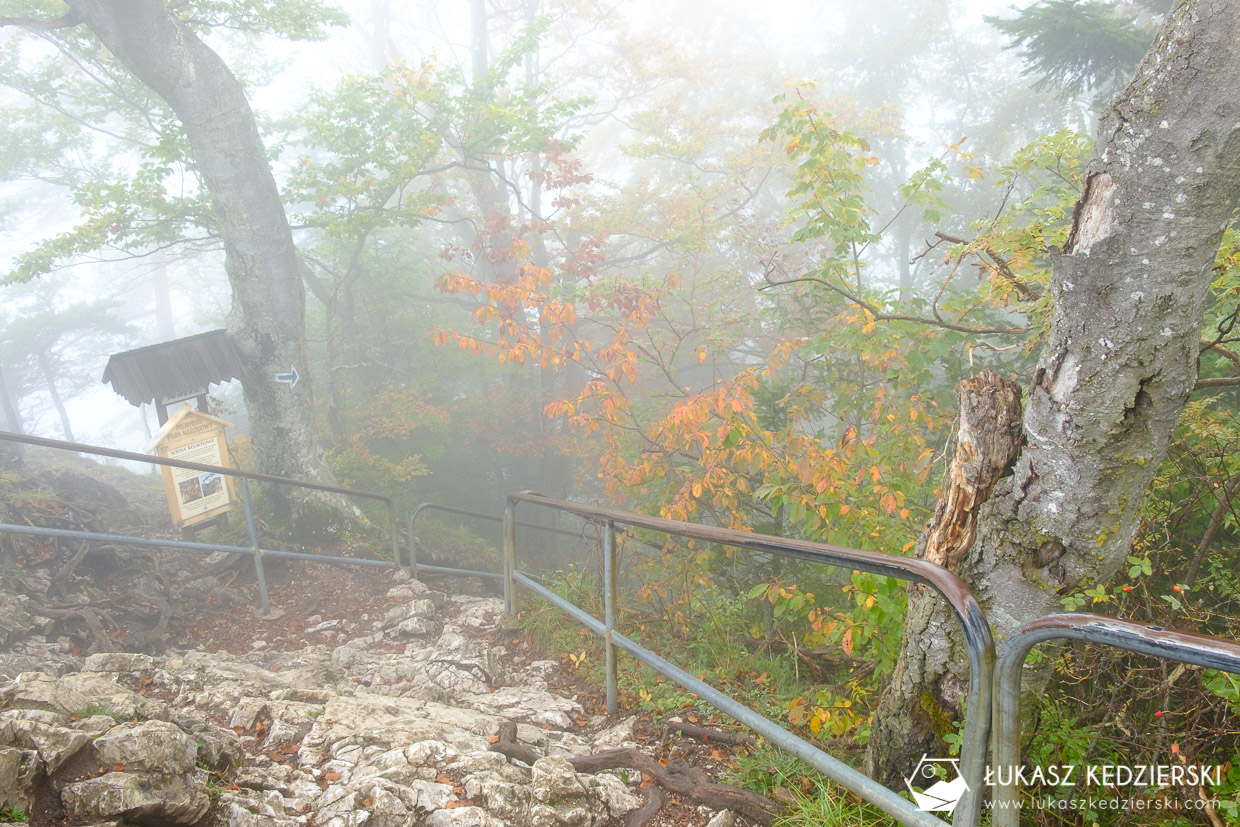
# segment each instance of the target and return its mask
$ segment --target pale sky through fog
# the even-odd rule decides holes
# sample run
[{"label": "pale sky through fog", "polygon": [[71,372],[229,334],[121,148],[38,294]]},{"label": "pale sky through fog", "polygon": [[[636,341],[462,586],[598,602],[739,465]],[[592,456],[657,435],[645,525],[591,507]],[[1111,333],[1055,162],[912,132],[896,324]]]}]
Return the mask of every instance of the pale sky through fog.
[{"label": "pale sky through fog", "polygon": [[[685,0],[627,0],[592,3],[580,0],[580,7],[610,7],[613,20],[574,44],[578,61],[587,61],[592,53],[605,54],[612,23],[622,23],[632,32],[649,34],[651,43],[683,42],[688,49],[729,59],[794,80],[820,80],[846,16],[858,14],[853,0],[778,0],[762,3],[722,0],[708,3]],[[288,64],[270,85],[252,90],[251,97],[256,109],[268,115],[289,115],[299,108],[309,87],[331,88],[344,73],[374,71],[373,56],[356,30],[338,29],[323,43],[268,42],[263,48],[271,60]],[[395,47],[410,64],[433,58],[441,65],[459,63],[469,72],[469,4],[460,0],[444,0],[436,4],[392,3],[393,16],[403,17],[390,28]],[[68,402],[80,439],[136,448],[145,441],[139,413],[101,384]],[[183,288],[173,294],[174,306],[183,313],[176,335],[188,335],[220,325],[229,294],[220,267],[211,262],[202,266],[218,284],[196,276],[193,294]],[[28,247],[27,241],[71,227],[76,221],[71,209],[48,209],[39,214],[19,211],[0,229],[0,261]],[[1005,1],[940,2],[956,31],[976,32],[979,38],[999,42],[983,16],[1009,14],[1013,4]],[[75,267],[53,276],[63,286],[57,300],[81,299],[110,289],[108,283],[117,279],[117,271],[93,273],[91,267]],[[59,429],[50,410],[31,423],[35,431],[52,435]],[[913,100],[904,102],[910,133],[918,134],[917,121],[925,115]],[[277,175],[286,171],[296,154],[290,153],[276,163]],[[19,200],[27,190],[6,187],[5,200]],[[132,347],[153,343],[153,330],[145,330]],[[236,56],[214,38],[212,42],[227,60]],[[363,0],[342,3],[365,11],[371,5]],[[141,282],[142,274],[136,269],[127,277]],[[548,53],[557,32],[547,34]],[[772,85],[766,99],[783,90]],[[927,136],[926,147],[941,136]]]}]

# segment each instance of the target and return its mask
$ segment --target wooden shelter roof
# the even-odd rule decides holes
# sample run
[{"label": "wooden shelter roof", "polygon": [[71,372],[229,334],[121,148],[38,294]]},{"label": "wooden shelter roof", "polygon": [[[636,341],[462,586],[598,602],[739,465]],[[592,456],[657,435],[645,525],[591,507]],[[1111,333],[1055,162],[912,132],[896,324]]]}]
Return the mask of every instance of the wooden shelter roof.
[{"label": "wooden shelter roof", "polygon": [[221,329],[111,355],[102,378],[103,383],[110,383],[115,391],[134,406],[196,396],[205,393],[210,384],[226,382],[241,376],[241,360],[234,344],[225,330]]}]

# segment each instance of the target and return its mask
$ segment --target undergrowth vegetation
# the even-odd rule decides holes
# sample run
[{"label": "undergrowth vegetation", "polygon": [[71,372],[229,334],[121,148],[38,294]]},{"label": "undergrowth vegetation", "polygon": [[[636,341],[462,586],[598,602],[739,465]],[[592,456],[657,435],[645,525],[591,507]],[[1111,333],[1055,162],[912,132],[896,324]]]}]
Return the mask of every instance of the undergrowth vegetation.
[{"label": "undergrowth vegetation", "polygon": [[[668,543],[658,554],[631,538],[620,539],[622,559],[630,546],[628,591],[618,620],[620,630],[749,706],[856,766],[865,746],[875,697],[892,672],[903,619],[904,585],[892,579],[769,560],[741,563],[741,552]],[[1092,790],[1092,795],[1143,800],[1150,809],[1143,815],[1064,809],[1082,790],[1035,782],[1023,788],[1029,824],[1231,824],[1240,821],[1240,676],[1127,653],[1101,646],[1075,645],[1032,654],[1032,659],[1053,659],[1054,678],[1025,733],[1026,767],[1175,765],[1211,767],[1219,783],[1197,789],[1145,787]],[[1236,477],[1229,464],[1240,440],[1239,419],[1198,404],[1187,411],[1177,443],[1145,505],[1146,519],[1127,566],[1109,583],[1064,596],[1065,608],[1105,613],[1166,627],[1197,630],[1232,640],[1240,636],[1240,592],[1233,554],[1238,523],[1230,499]],[[779,825],[891,823],[796,760],[766,745],[731,762],[731,779],[769,796],[778,786],[790,807]],[[524,630],[590,685],[604,685],[602,642],[544,601],[530,597],[520,613]],[[621,654],[619,677],[622,707],[659,721],[676,715],[717,715],[689,692]],[[602,617],[602,588],[597,561],[586,561],[550,572],[545,579],[558,594],[596,616]],[[1185,496],[1186,486],[1204,481],[1214,496]],[[943,753],[956,753],[960,739],[949,734]],[[1183,809],[1185,801],[1209,802],[1209,808]]]}]

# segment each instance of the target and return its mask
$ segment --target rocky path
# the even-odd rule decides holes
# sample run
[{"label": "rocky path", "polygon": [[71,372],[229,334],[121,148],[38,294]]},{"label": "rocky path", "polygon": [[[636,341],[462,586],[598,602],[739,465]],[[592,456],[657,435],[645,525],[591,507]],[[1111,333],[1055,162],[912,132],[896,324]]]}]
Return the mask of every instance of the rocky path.
[{"label": "rocky path", "polygon": [[[388,581],[383,619],[313,618],[302,640],[324,640],[290,650],[256,638],[244,654],[187,650],[159,656],[107,652],[80,659],[34,640],[1,657],[0,702],[0,806],[22,808],[36,824],[195,824],[237,827],[426,825],[430,827],[587,827],[618,824],[643,804],[639,772],[576,773],[567,758],[632,745],[634,720],[589,719],[576,701],[553,694],[546,679],[560,667],[552,661],[528,661],[506,650],[500,620],[503,605],[497,598],[448,595],[399,576]],[[516,740],[542,757],[529,766],[489,750],[501,725],[516,723]],[[716,827],[735,822],[730,813],[702,816]]]}]

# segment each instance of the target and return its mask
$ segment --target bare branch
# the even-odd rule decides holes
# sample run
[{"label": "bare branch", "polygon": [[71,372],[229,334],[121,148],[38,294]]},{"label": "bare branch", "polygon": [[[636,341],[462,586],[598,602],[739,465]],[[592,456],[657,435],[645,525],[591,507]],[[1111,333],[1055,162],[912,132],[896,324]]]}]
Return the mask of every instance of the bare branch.
[{"label": "bare branch", "polygon": [[1217,342],[1202,338],[1200,341],[1201,351],[1211,350],[1221,355],[1233,363],[1240,370],[1240,355],[1224,347]]},{"label": "bare branch", "polygon": [[[988,256],[994,264],[998,273],[1014,287],[1023,299],[1033,301],[1041,296],[1041,290],[1031,287],[1023,282],[1013,271],[1008,260],[988,246],[983,246],[978,248]],[[961,238],[955,237],[941,231],[936,231],[935,236],[949,243],[969,246],[974,243]]]},{"label": "bare branch", "polygon": [[878,321],[903,321],[951,330],[974,335],[1010,335],[1026,333],[1032,328],[1028,325],[1016,327],[970,327],[947,321],[941,318],[931,318],[901,314],[892,314],[883,312],[875,305],[860,298],[849,291],[824,279],[806,276],[780,281],[771,281],[768,276],[766,285],[758,288],[759,290],[800,283],[817,283],[860,306]]},{"label": "bare branch", "polygon": [[1199,379],[1195,385],[1194,390],[1199,390],[1207,388],[1240,386],[1240,376],[1233,376],[1231,377],[1223,377]]}]

